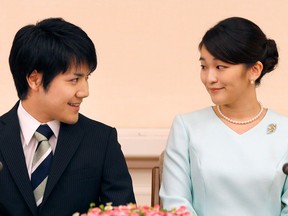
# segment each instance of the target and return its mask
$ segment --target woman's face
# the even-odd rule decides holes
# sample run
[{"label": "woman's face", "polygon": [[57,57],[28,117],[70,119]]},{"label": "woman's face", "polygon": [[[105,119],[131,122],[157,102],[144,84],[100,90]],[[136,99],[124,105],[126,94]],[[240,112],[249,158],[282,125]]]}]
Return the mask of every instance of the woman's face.
[{"label": "woman's face", "polygon": [[230,64],[217,59],[209,53],[205,46],[203,45],[200,51],[201,75],[201,80],[211,97],[211,100],[217,105],[230,105],[234,103],[238,103],[249,98],[249,94],[252,94],[251,89],[251,84],[249,80],[249,75],[247,67],[243,64]]}]

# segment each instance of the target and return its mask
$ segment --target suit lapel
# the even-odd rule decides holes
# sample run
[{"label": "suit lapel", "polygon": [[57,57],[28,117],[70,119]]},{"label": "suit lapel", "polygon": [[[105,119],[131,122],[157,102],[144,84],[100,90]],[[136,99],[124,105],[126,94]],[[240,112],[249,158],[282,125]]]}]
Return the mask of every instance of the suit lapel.
[{"label": "suit lapel", "polygon": [[[31,210],[32,214],[30,215],[37,215],[37,208],[30,180],[28,174],[20,136],[20,129],[19,120],[17,114],[17,110],[19,103],[17,103],[11,111],[1,117],[0,132],[0,151],[13,179],[25,201]],[[42,205],[45,205],[45,202],[51,193],[71,160],[83,138],[84,132],[78,123],[71,125],[61,123],[61,125],[56,148],[51,169],[46,187]]]},{"label": "suit lapel", "polygon": [[61,123],[60,131],[59,134],[56,148],[50,173],[48,179],[42,204],[45,204],[45,202],[51,193],[53,189],[59,180],[62,174],[68,165],[70,160],[71,160],[83,138],[84,134],[82,128],[80,128],[78,123],[77,123],[73,125],[69,125]]},{"label": "suit lapel", "polygon": [[33,215],[37,215],[37,209],[32,189],[30,180],[28,175],[27,168],[20,137],[20,127],[18,118],[17,114],[18,102],[13,108],[13,109],[3,116],[2,119],[3,125],[1,125],[0,148],[1,153],[9,171],[21,194],[33,213]]}]

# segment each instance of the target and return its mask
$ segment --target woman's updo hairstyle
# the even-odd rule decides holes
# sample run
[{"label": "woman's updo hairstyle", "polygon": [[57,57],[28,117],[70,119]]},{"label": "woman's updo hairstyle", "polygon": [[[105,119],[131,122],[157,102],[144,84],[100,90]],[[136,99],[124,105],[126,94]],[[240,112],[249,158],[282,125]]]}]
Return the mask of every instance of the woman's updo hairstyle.
[{"label": "woman's updo hairstyle", "polygon": [[263,69],[261,74],[255,82],[256,85],[259,85],[262,77],[267,73],[273,71],[278,63],[278,56],[279,58],[277,47],[275,41],[271,39],[267,39],[266,35],[263,32],[257,25],[249,20],[239,17],[232,17],[223,20],[207,31],[203,37],[199,45],[199,50],[204,45],[211,55],[220,60],[232,64],[245,64],[249,67],[253,66],[259,60],[263,65]]}]

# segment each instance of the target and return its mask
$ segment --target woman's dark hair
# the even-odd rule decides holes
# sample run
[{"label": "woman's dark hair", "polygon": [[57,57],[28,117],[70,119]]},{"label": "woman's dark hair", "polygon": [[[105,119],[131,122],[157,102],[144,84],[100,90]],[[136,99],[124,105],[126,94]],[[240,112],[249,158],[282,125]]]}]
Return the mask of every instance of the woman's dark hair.
[{"label": "woman's dark hair", "polygon": [[278,63],[278,56],[279,58],[277,47],[275,41],[271,39],[267,39],[266,35],[263,32],[257,25],[249,20],[239,17],[232,17],[223,20],[207,31],[203,37],[199,45],[200,50],[204,45],[209,52],[209,53],[219,60],[232,64],[244,64],[248,67],[253,66],[259,60],[263,65],[263,69],[261,74],[255,82],[256,85],[259,85],[263,76],[267,73],[273,71]]},{"label": "woman's dark hair", "polygon": [[29,87],[26,78],[28,76],[35,70],[43,74],[43,80],[42,80],[44,89],[47,90],[50,83],[58,74],[66,72],[69,67],[75,64],[78,66],[82,64],[87,64],[91,72],[95,71],[97,64],[96,51],[92,41],[84,31],[79,27],[60,18],[48,18],[34,25],[28,25],[23,27],[16,33],[10,53],[9,60],[10,69],[12,73],[18,96],[22,100],[26,99]]}]

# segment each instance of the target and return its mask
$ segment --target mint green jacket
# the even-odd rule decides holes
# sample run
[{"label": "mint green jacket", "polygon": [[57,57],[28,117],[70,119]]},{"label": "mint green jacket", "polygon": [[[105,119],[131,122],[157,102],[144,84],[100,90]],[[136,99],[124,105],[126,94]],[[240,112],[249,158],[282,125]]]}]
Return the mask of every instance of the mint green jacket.
[{"label": "mint green jacket", "polygon": [[212,106],[195,112],[176,116],[170,132],[164,158],[162,181],[160,191],[160,196],[164,209],[169,209],[185,205],[192,214],[200,216],[288,216],[288,185],[285,175],[282,170],[283,165],[288,162],[288,118],[275,112],[268,110],[264,118],[253,128],[241,135],[236,133],[220,120],[214,112]]}]

